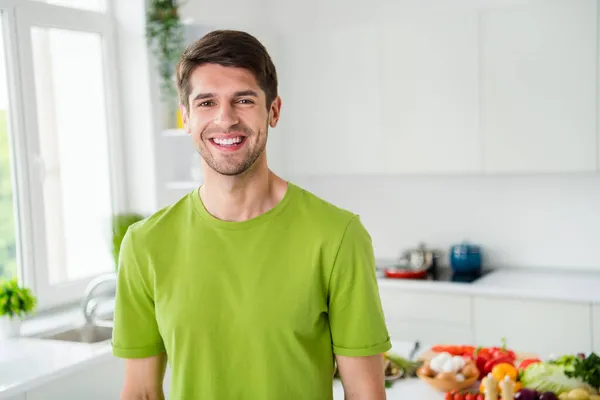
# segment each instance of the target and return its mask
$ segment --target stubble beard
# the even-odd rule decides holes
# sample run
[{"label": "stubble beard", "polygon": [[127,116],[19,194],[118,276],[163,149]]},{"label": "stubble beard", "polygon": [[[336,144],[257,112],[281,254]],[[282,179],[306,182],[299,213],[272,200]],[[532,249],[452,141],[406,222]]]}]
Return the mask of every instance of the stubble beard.
[{"label": "stubble beard", "polygon": [[[203,139],[201,139],[201,143],[197,145],[197,150],[202,158],[211,169],[220,174],[226,176],[235,176],[243,174],[250,169],[265,150],[268,136],[268,123],[264,130],[264,134],[259,130],[257,134],[258,138],[265,137],[254,146],[256,147],[247,149],[248,152],[241,162],[235,161],[239,154],[223,155],[222,160],[217,160],[209,150]],[[251,133],[246,140],[247,140],[256,135],[248,129]],[[245,146],[249,146],[250,144],[246,142]]]}]

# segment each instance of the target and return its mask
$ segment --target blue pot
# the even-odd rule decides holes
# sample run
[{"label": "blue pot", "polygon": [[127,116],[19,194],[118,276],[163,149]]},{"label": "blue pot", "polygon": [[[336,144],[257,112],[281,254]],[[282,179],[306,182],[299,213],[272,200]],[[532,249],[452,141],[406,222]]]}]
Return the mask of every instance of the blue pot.
[{"label": "blue pot", "polygon": [[482,260],[481,251],[479,246],[467,243],[461,243],[451,247],[450,252],[450,263],[451,267],[455,273],[479,273],[481,270]]}]

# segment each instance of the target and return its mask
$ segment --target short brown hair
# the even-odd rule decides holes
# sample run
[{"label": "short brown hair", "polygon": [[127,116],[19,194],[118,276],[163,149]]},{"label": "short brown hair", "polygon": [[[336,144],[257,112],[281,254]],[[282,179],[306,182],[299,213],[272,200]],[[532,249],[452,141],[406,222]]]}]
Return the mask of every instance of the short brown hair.
[{"label": "short brown hair", "polygon": [[215,30],[205,35],[187,47],[182,54],[176,69],[176,81],[181,104],[189,109],[189,97],[191,90],[189,79],[195,68],[203,64],[212,63],[224,66],[245,68],[253,73],[259,86],[266,94],[267,109],[269,109],[272,102],[278,95],[278,86],[276,70],[271,58],[266,49],[258,39],[246,32],[234,30]]}]

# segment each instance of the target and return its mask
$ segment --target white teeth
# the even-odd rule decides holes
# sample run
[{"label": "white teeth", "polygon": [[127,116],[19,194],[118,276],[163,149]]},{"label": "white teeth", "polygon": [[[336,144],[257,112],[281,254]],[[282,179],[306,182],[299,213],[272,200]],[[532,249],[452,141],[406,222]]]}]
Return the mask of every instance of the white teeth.
[{"label": "white teeth", "polygon": [[237,137],[233,138],[224,139],[220,138],[214,138],[213,141],[218,144],[221,145],[231,145],[236,144],[241,142],[243,138],[241,137]]}]

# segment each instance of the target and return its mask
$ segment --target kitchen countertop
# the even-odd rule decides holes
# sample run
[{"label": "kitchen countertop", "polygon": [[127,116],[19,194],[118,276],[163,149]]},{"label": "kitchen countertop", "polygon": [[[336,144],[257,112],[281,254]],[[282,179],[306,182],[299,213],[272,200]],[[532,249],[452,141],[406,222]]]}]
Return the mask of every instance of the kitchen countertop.
[{"label": "kitchen countertop", "polygon": [[81,368],[113,358],[109,340],[92,344],[42,339],[29,337],[41,332],[57,330],[57,328],[84,324],[84,319],[80,309],[77,307],[72,309],[46,316],[40,316],[24,322],[22,326],[23,337],[6,340],[0,339],[0,400],[26,391],[45,383],[69,374]]},{"label": "kitchen countertop", "polygon": [[[600,304],[600,273],[551,270],[513,269],[499,269],[489,273],[474,283],[463,283],[379,278],[379,287],[413,290],[442,292],[469,295],[498,296],[515,298],[594,303]],[[33,338],[19,338],[0,342],[0,400],[25,392],[31,388],[65,375],[91,364],[113,358],[109,341],[92,344],[44,340]],[[80,310],[77,308],[57,315],[41,316],[25,322],[23,326],[23,334],[28,335],[60,325],[80,324],[84,322]],[[417,398],[423,400],[437,400],[443,397],[439,394],[417,379],[397,382],[388,391],[388,399]],[[393,352],[406,356],[413,343],[393,342]],[[335,399],[343,399],[343,389],[340,382],[336,381],[334,385]]]},{"label": "kitchen countertop", "polygon": [[55,341],[27,338],[0,340],[0,399],[4,399],[27,391],[45,383],[67,375],[87,366],[97,363],[112,357],[110,343],[104,343],[91,344]]},{"label": "kitchen countertop", "polygon": [[[400,279],[390,279],[378,273],[379,286],[383,288],[413,289],[468,295],[477,295],[503,297],[509,297],[515,299],[525,299],[593,303],[600,304],[600,272],[535,269],[500,268],[492,271],[472,283],[444,281]],[[383,262],[377,265],[391,265]]]},{"label": "kitchen countertop", "polygon": [[[112,357],[109,341],[93,344],[75,343],[26,338],[0,340],[0,399],[7,399],[50,381],[67,375],[85,367]],[[415,399],[424,400],[441,400],[444,396],[416,378],[399,380],[392,387],[387,389],[388,399],[393,400]],[[413,346],[411,342],[393,342],[392,352],[407,357]],[[344,400],[344,393],[341,381],[336,380],[333,386],[334,400]]]}]

